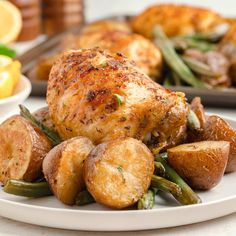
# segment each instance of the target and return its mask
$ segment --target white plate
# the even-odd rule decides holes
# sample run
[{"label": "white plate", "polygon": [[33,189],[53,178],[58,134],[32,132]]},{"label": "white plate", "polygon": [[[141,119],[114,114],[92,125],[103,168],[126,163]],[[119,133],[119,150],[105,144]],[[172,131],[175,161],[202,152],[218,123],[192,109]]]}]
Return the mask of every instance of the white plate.
[{"label": "white plate", "polygon": [[[108,209],[98,204],[93,204],[81,207],[70,207],[62,204],[54,197],[47,197],[39,199],[28,199],[7,194],[0,190],[0,215],[12,219],[28,223],[44,226],[67,229],[82,230],[107,231],[116,231],[139,230],[152,229],[177,226],[200,222],[212,219],[236,212],[236,190],[235,186],[236,172],[225,176],[220,184],[211,191],[199,192],[203,202],[202,204],[186,206],[178,206],[174,199],[168,195],[163,198],[164,194],[156,198],[156,204],[155,209],[138,211],[139,210],[114,210]],[[228,120],[236,129],[236,121]]]}]

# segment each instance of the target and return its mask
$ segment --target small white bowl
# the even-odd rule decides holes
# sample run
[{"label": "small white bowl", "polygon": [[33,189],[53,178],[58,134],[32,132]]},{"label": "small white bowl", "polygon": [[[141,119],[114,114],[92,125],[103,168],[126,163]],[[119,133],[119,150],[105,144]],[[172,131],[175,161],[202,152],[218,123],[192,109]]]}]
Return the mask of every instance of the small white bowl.
[{"label": "small white bowl", "polygon": [[6,118],[10,112],[11,112],[16,109],[16,107],[24,101],[25,101],[27,97],[28,97],[31,91],[31,85],[30,81],[26,77],[22,75],[14,91],[12,96],[6,98],[0,99],[0,119]]}]

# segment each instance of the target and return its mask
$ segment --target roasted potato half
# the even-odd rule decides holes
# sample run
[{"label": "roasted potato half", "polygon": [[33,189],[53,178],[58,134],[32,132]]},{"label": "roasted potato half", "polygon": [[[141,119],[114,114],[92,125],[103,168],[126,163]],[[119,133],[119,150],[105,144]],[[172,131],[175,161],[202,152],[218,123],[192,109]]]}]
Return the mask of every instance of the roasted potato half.
[{"label": "roasted potato half", "polygon": [[181,177],[185,179],[188,184],[194,189],[207,190],[212,188],[216,186],[220,181],[224,173],[227,164],[229,153],[230,146],[229,142],[223,141],[201,141],[203,142],[198,142],[180,145],[170,149],[168,149],[168,161],[170,165],[174,168]]},{"label": "roasted potato half", "polygon": [[214,140],[219,141],[217,140],[222,140],[230,142],[230,150],[228,163],[226,169],[226,173],[236,171],[236,130],[235,130],[225,121],[221,118],[217,116],[210,116],[207,120],[204,130],[204,132],[201,138],[203,140]]},{"label": "roasted potato half", "polygon": [[87,157],[90,152],[94,147],[92,143],[88,138],[82,137],[77,137],[63,142],[54,148],[48,153],[43,162],[43,172],[47,180],[52,191],[57,198],[62,202],[70,205],[74,204],[76,195],[85,187],[83,176],[83,169],[84,161]]},{"label": "roasted potato half", "polygon": [[34,117],[42,123],[52,130],[55,130],[55,126],[49,114],[49,110],[47,106],[42,108],[41,108],[37,110],[33,113]]},{"label": "roasted potato half", "polygon": [[12,179],[29,181],[33,181],[38,177],[41,172],[42,168],[42,162],[44,158],[51,148],[52,147],[51,143],[48,139],[39,129],[34,126],[27,120],[19,115],[16,115],[11,117],[4,122],[0,126],[0,180],[4,185],[8,179]]},{"label": "roasted potato half", "polygon": [[153,156],[147,147],[142,142],[132,138],[124,138],[103,143],[97,146],[89,155],[85,161],[84,170],[85,181],[88,190],[97,202],[113,208],[121,209],[132,205],[137,202],[142,195],[147,191],[150,184],[152,175],[154,171],[154,160]]}]

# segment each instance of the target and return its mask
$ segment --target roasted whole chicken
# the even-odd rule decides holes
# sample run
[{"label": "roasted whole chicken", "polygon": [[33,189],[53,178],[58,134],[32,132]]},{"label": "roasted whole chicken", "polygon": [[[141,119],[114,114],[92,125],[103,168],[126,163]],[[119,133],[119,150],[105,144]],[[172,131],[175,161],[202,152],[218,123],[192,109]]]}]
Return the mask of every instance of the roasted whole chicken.
[{"label": "roasted whole chicken", "polygon": [[167,4],[161,4],[150,7],[140,14],[134,17],[131,22],[131,25],[134,31],[135,32],[144,35],[145,37],[152,38],[152,31],[155,25],[160,25],[168,36],[187,35],[202,32],[207,32],[211,30],[218,25],[223,23],[225,20],[221,16],[214,12],[210,10],[197,7],[183,5]]},{"label": "roasted whole chicken", "polygon": [[58,132],[62,138],[66,139],[78,136],[78,135],[90,138],[96,144],[113,139],[124,137],[133,137],[140,140],[146,140],[150,137],[152,132],[155,132],[156,142],[164,142],[167,146],[170,137],[185,124],[188,111],[188,107],[183,94],[172,92],[164,88],[152,80],[138,68],[135,64],[119,53],[113,54],[103,51],[98,48],[69,51],[60,56],[52,68],[48,82],[47,99],[50,114]]}]

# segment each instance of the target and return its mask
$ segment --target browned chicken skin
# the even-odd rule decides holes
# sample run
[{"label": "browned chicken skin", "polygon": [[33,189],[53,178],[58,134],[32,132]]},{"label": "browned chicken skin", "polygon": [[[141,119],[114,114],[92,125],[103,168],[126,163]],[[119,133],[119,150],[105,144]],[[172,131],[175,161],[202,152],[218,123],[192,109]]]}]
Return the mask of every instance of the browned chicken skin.
[{"label": "browned chicken skin", "polygon": [[96,21],[85,26],[82,31],[85,32],[92,31],[97,30],[95,31],[106,30],[113,30],[120,31],[128,33],[131,33],[132,31],[131,27],[127,23],[123,21],[109,20],[99,20],[101,21]]},{"label": "browned chicken skin", "polygon": [[[140,35],[134,34],[131,31],[131,30],[126,23],[117,21],[99,21],[88,25],[84,27],[81,33],[77,35],[73,34],[69,34],[63,38],[60,47],[60,51],[63,52],[73,49],[91,48],[98,47],[102,48],[103,50],[107,50],[114,53],[122,53],[130,59],[135,61],[135,62],[142,71],[152,77],[159,78],[161,74],[163,61],[162,60],[162,56],[160,51],[152,42]],[[42,80],[47,80],[51,68],[57,56],[54,55],[47,58],[41,59],[37,67],[37,77]]]},{"label": "browned chicken skin", "polygon": [[76,47],[74,49],[90,48],[99,47],[104,50],[107,50],[114,53],[122,53],[131,60],[133,60],[142,71],[152,77],[160,77],[162,70],[162,56],[160,51],[152,42],[140,35],[114,30],[98,30],[90,31],[92,30],[83,32],[77,36],[75,36],[75,43]]},{"label": "browned chicken skin", "polygon": [[168,36],[185,35],[193,34],[197,32],[207,32],[211,30],[216,26],[225,21],[222,17],[216,13],[207,9],[184,5],[166,4],[161,4],[150,7],[140,14],[133,18],[131,22],[131,26],[134,31],[145,36],[145,37],[152,38],[152,30],[155,25],[161,25]]},{"label": "browned chicken skin", "polygon": [[[143,140],[153,131],[159,134],[162,141],[169,138],[169,136],[186,123],[186,116],[188,109],[184,96],[170,91],[151,80],[148,76],[141,72],[135,65],[120,54],[111,54],[96,48],[94,49],[85,49],[64,53],[57,61],[52,68],[48,84],[47,99],[50,114],[60,135],[65,139],[81,135],[89,138],[96,144],[109,140],[124,137],[132,137]],[[175,122],[173,123],[171,117],[174,117]]]}]

